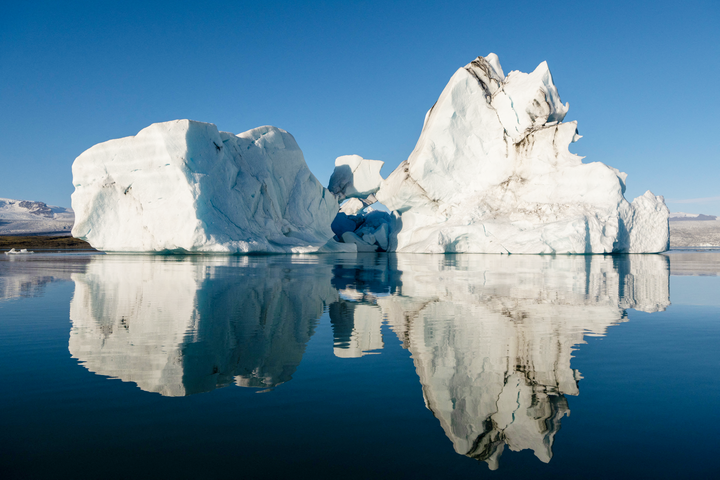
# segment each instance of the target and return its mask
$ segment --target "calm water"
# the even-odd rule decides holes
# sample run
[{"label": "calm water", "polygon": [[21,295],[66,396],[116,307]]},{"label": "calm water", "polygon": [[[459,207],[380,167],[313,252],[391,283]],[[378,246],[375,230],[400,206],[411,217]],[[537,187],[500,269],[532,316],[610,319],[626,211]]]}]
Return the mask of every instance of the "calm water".
[{"label": "calm water", "polygon": [[566,478],[719,478],[720,433],[720,252],[677,252],[666,255],[593,256],[391,255],[232,257],[176,257],[66,254],[0,255],[0,478],[199,478],[215,475],[254,478],[287,476],[321,478]]}]

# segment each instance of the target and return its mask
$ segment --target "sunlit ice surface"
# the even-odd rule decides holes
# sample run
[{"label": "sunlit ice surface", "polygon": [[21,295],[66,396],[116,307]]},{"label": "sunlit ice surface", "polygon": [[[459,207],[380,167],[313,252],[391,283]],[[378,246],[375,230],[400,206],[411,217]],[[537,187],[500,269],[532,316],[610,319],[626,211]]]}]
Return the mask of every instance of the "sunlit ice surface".
[{"label": "sunlit ice surface", "polygon": [[5,478],[67,475],[91,477],[164,476],[194,477],[228,473],[259,477],[301,474],[318,478],[350,477],[432,478],[493,473],[505,477],[577,475],[583,477],[708,475],[720,468],[716,457],[720,382],[713,376],[718,364],[720,252],[673,251],[666,255],[568,256],[435,255],[179,256],[52,254],[0,258],[0,370],[2,375],[0,472]]}]

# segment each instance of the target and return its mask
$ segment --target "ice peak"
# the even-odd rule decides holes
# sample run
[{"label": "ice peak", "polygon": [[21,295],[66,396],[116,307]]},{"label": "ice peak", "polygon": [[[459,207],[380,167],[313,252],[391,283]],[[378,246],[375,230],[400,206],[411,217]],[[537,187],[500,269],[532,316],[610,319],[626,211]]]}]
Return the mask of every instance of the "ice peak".
[{"label": "ice peak", "polygon": [[457,252],[498,253],[591,253],[664,251],[668,244],[667,209],[661,196],[644,196],[630,204],[623,197],[625,176],[617,170],[600,163],[583,164],[580,157],[567,151],[569,144],[579,139],[576,122],[562,123],[570,106],[562,103],[547,63],[542,61],[531,73],[512,71],[504,78],[497,54],[475,59],[455,73],[428,114],[414,152],[385,181],[375,196],[382,203],[398,213],[397,227],[391,236],[398,241],[396,251],[432,253]]},{"label": "ice peak", "polygon": [[499,65],[499,61],[496,55],[492,63],[482,56],[479,56],[463,68],[473,77],[477,80],[485,93],[487,101],[490,102],[491,97],[501,88],[504,81],[504,75],[502,75],[502,70]]},{"label": "ice peak", "polygon": [[504,79],[505,75],[504,74],[500,63],[499,58],[496,54],[490,53],[484,58],[491,66],[495,72],[499,77]]}]

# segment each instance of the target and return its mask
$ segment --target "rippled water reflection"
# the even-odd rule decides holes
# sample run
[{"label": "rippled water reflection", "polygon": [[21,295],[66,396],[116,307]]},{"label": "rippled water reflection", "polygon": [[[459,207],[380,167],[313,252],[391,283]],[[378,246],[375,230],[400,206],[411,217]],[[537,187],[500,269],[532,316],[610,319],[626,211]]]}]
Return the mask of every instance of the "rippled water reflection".
[{"label": "rippled water reflection", "polygon": [[334,354],[340,357],[356,357],[383,349],[381,326],[385,321],[411,352],[428,409],[434,413],[457,452],[484,461],[494,470],[505,445],[514,450],[531,449],[542,462],[551,460],[553,439],[569,409],[565,395],[577,395],[580,372],[571,368],[572,351],[588,335],[603,335],[608,327],[625,320],[628,307],[654,313],[668,306],[668,259],[663,256],[608,257],[588,256],[474,256],[456,257],[372,255],[359,265],[353,257],[333,264],[327,257],[244,257],[240,258],[94,257],[84,273],[72,274],[76,289],[70,307],[70,354],[90,371],[135,383],[143,390],[169,396],[188,395],[231,385],[270,388],[291,380],[323,309],[328,306],[334,335]]},{"label": "rippled water reflection", "polygon": [[431,411],[457,453],[486,462],[490,469],[498,469],[503,450],[531,450],[540,462],[551,462],[554,441],[571,409],[567,397],[579,395],[582,375],[572,364],[573,354],[591,336],[604,336],[609,327],[628,320],[627,309],[650,313],[664,311],[670,304],[670,259],[662,255],[593,256],[395,255],[219,257],[196,256],[184,257],[98,255],[86,257],[41,256],[4,262],[0,277],[0,291],[4,299],[42,295],[45,284],[70,279],[75,285],[69,308],[70,327],[68,346],[70,354],[89,372],[136,384],[141,390],[172,397],[193,395],[235,385],[266,391],[293,380],[323,314],[329,314],[334,356],[345,361],[382,352],[389,335],[396,337],[411,355],[426,407]]}]

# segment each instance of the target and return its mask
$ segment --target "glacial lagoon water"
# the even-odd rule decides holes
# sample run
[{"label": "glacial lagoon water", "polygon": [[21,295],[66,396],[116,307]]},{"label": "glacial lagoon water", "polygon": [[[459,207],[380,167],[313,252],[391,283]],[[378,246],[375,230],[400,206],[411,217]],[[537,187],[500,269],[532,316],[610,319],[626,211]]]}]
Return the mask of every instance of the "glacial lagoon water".
[{"label": "glacial lagoon water", "polygon": [[0,478],[203,478],[213,475],[265,478],[708,478],[720,476],[720,376],[720,252],[677,251],[664,255],[581,256],[391,255],[384,254],[250,257],[41,254],[0,258]]}]

